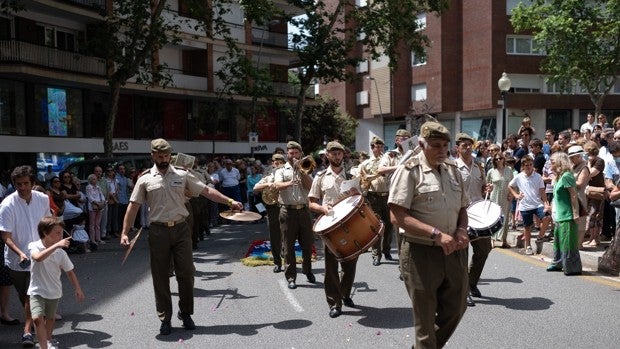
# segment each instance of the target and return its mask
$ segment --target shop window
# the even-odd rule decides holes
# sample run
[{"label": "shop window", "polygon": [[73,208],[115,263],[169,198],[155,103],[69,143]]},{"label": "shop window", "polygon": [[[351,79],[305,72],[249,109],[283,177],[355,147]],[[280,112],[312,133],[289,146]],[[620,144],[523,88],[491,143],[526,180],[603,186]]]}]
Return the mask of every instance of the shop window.
[{"label": "shop window", "polygon": [[34,87],[34,112],[30,117],[30,121],[29,126],[31,130],[30,134],[37,136],[78,137],[83,137],[82,93],[81,90],[55,86],[44,86],[38,85]]},{"label": "shop window", "polygon": [[0,80],[0,134],[7,135],[26,135],[25,101],[25,95],[24,84],[20,82],[4,80]]},{"label": "shop window", "polygon": [[489,140],[496,143],[496,117],[488,117],[486,118],[463,119],[461,123],[461,131],[466,133],[476,140]]},{"label": "shop window", "polygon": [[228,109],[229,105],[225,102],[219,103],[215,101],[206,102],[202,101],[193,103],[192,112],[192,128],[191,130],[193,139],[200,140],[230,140],[230,125]]}]

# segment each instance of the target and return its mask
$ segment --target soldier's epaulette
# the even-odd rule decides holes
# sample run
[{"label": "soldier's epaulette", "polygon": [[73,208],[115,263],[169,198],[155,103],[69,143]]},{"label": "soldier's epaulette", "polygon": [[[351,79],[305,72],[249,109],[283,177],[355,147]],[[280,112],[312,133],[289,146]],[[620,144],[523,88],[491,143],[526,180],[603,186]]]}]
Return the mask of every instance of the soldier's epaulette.
[{"label": "soldier's epaulette", "polygon": [[327,169],[323,169],[325,170],[322,170],[316,173],[315,177],[318,177],[324,175],[327,171]]},{"label": "soldier's epaulette", "polygon": [[188,170],[186,168],[174,165],[173,167],[177,170],[180,170],[188,172]]},{"label": "soldier's epaulette", "polygon": [[407,169],[410,169],[419,165],[420,163],[419,159],[415,157],[406,161],[405,164],[404,164]]},{"label": "soldier's epaulette", "polygon": [[151,171],[150,167],[149,169],[147,169],[140,174],[139,176],[142,176],[150,172]]},{"label": "soldier's epaulette", "polygon": [[455,167],[457,166],[455,160],[447,159],[443,162],[448,165],[455,166]]}]

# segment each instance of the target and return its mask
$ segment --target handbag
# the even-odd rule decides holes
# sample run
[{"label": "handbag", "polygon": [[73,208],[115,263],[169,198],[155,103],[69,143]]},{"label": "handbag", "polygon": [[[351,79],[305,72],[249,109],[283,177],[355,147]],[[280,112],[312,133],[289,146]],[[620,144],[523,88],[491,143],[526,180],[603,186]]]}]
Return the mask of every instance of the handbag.
[{"label": "handbag", "polygon": [[606,196],[606,192],[605,187],[597,187],[587,186],[585,192],[587,198],[593,200],[598,200],[600,201],[605,200]]},{"label": "handbag", "polygon": [[103,201],[93,201],[91,203],[93,210],[97,211],[102,210],[105,206],[105,202]]},{"label": "handbag", "polygon": [[63,214],[63,220],[67,220],[75,218],[79,216],[83,213],[82,209],[78,207],[73,204],[68,200],[65,200],[65,208]]}]

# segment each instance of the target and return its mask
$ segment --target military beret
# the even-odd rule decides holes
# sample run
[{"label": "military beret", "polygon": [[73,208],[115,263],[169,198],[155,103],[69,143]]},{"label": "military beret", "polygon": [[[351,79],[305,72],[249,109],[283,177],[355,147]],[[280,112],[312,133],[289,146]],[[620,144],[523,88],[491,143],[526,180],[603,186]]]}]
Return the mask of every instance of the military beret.
[{"label": "military beret", "polygon": [[411,135],[409,131],[405,129],[398,129],[396,132],[396,136],[411,137]]},{"label": "military beret", "polygon": [[380,137],[374,136],[371,141],[370,144],[385,144],[385,143]]},{"label": "military beret", "polygon": [[462,132],[461,133],[457,133],[455,139],[456,137],[456,142],[465,141],[469,141],[473,144],[474,143],[474,139],[466,133]]},{"label": "military beret", "polygon": [[279,161],[286,162],[286,160],[284,156],[285,155],[279,154],[273,154],[272,157],[272,161]]},{"label": "military beret", "polygon": [[287,144],[287,149],[297,149],[301,151],[303,151],[303,150],[300,144],[294,141],[289,141]]},{"label": "military beret", "polygon": [[345,148],[340,143],[335,141],[332,141],[328,143],[326,147],[327,151],[338,150],[345,151]]},{"label": "military beret", "polygon": [[172,149],[169,143],[165,140],[161,138],[159,138],[151,141],[151,151],[154,152],[162,152],[171,153]]},{"label": "military beret", "polygon": [[432,121],[423,123],[420,129],[421,131],[421,136],[426,139],[435,138],[443,138],[449,141],[450,139],[450,133],[446,127],[439,123]]}]

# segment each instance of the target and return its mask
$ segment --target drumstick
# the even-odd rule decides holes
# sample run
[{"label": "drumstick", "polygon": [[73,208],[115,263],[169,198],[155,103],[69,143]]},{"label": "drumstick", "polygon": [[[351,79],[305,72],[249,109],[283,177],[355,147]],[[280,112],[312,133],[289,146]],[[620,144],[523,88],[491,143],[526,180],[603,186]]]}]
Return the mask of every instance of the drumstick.
[{"label": "drumstick", "polygon": [[141,233],[142,229],[143,228],[140,228],[133,239],[130,241],[129,246],[126,252],[122,261],[121,265],[125,265],[124,264],[133,248],[135,244]]}]

